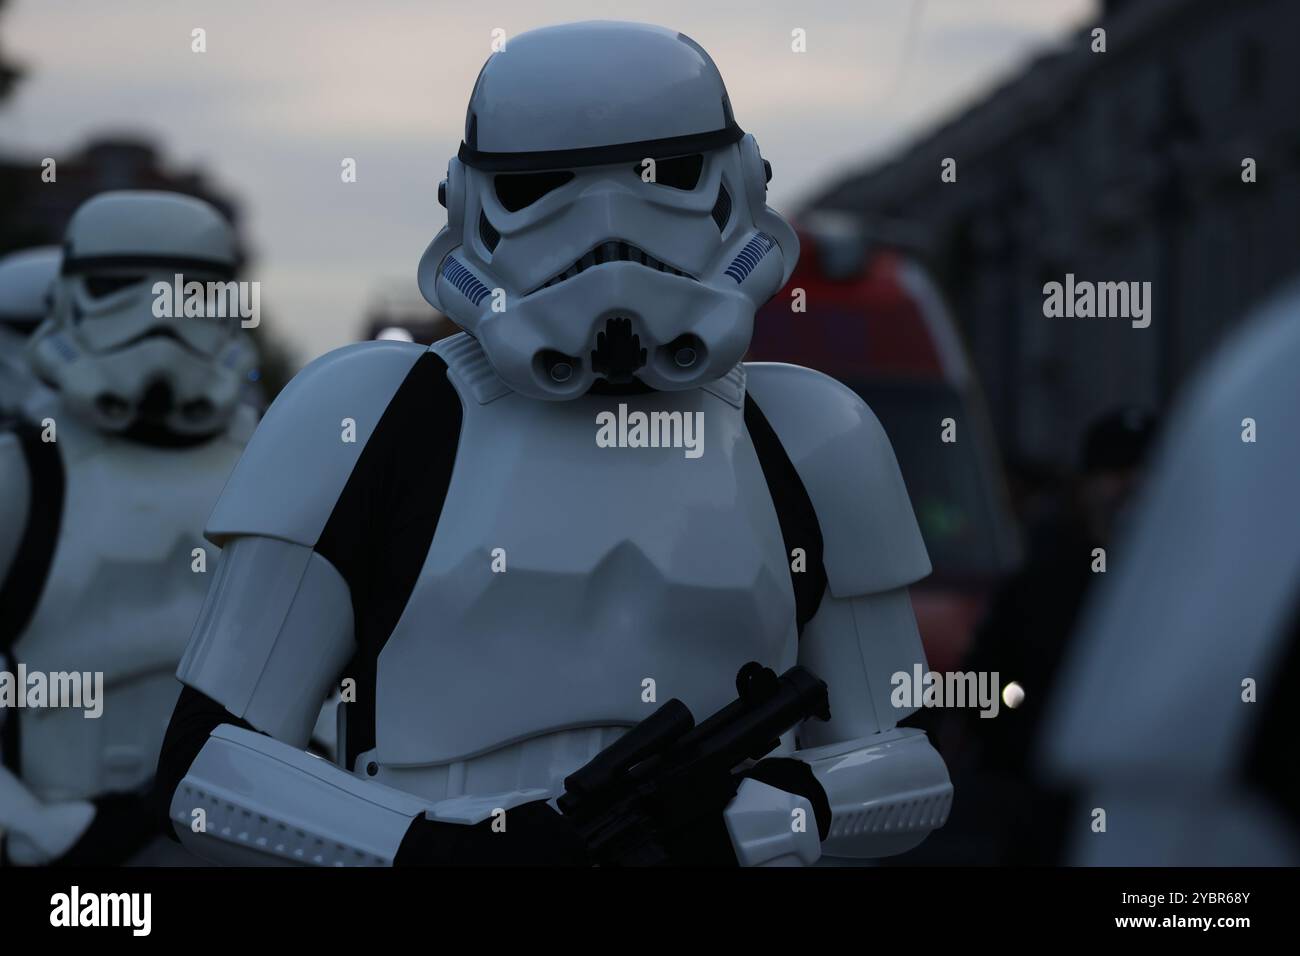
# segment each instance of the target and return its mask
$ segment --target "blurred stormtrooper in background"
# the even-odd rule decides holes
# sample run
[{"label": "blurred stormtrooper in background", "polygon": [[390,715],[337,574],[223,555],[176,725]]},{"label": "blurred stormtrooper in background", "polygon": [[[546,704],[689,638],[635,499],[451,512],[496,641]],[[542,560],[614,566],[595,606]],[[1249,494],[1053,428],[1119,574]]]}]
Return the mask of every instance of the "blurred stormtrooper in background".
[{"label": "blurred stormtrooper in background", "polygon": [[[945,766],[921,731],[896,726],[914,707],[893,706],[891,675],[925,665],[907,588],[931,569],[887,435],[855,393],[823,374],[789,365],[743,365],[756,308],[782,288],[799,254],[794,230],[766,204],[767,162],[735,122],[719,71],[700,45],[674,30],[598,21],[541,29],[515,37],[483,67],[470,99],[464,140],[438,192],[449,218],[418,266],[424,297],[467,330],[428,347],[395,341],[366,342],[328,353],[299,374],[269,410],[211,517],[206,533],[226,551],[179,672],[183,691],[160,760],[159,779],[178,837],[202,856],[228,863],[388,864],[593,861],[587,836],[551,803],[571,774],[671,697],[703,719],[734,697],[739,668],[751,660],[781,672],[799,662],[829,681],[831,720],[803,723],[768,760],[726,772],[686,803],[700,808],[709,837],[675,842],[667,821],[655,832],[668,863],[809,864],[826,854],[856,858],[898,854],[944,821],[952,794]],[[354,687],[341,734],[342,768],[303,753],[322,696],[343,681]],[[641,420],[640,439],[613,423]],[[667,430],[646,438],[646,419]]]},{"label": "blurred stormtrooper in background", "polygon": [[[164,192],[113,192],[94,197],[78,208],[67,229],[49,317],[33,333],[26,349],[32,368],[51,389],[42,399],[26,401],[20,421],[0,433],[0,801],[4,859],[14,863],[153,861],[179,855],[169,840],[161,858],[149,848],[159,830],[148,796],[167,719],[179,690],[173,674],[207,587],[201,529],[256,422],[238,398],[256,357],[236,318],[158,318],[156,283],[231,280],[237,263],[236,238],[227,220],[205,201]],[[59,675],[76,675],[83,699],[78,707],[52,697]],[[96,717],[85,699],[102,680]],[[39,698],[32,689],[44,681],[49,697]]]},{"label": "blurred stormtrooper in background", "polygon": [[1300,865],[1300,765],[1295,756],[1295,732],[1300,723],[1300,427],[1300,283],[1292,283],[1242,327],[1189,388],[1170,423],[1150,477],[1136,504],[1129,532],[1110,553],[1111,567],[1085,614],[1044,733],[1043,758],[1051,772],[1085,796],[1074,824],[1070,862],[1076,865],[1161,866]]},{"label": "blurred stormtrooper in background", "polygon": [[25,351],[27,339],[47,314],[50,306],[54,280],[58,274],[61,257],[58,247],[51,246],[19,251],[0,258],[0,420],[15,413],[25,399],[39,384],[31,371]]}]

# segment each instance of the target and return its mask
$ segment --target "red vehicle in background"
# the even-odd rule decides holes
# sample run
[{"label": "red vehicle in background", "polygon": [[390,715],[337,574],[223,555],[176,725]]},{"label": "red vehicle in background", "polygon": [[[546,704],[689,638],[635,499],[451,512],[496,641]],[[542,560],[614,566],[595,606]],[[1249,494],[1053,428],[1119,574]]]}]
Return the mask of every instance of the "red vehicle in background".
[{"label": "red vehicle in background", "polygon": [[[937,289],[919,264],[901,251],[873,244],[857,226],[832,220],[801,226],[802,257],[788,284],[757,315],[749,360],[790,362],[820,370],[853,388],[871,407],[892,441],[934,569],[933,574],[910,589],[930,668],[940,671],[959,670],[974,630],[982,617],[993,587],[1018,561],[1018,533],[1008,502],[1001,463],[964,346]],[[956,442],[941,441],[945,418],[955,421]],[[794,311],[795,292],[802,289],[805,311]]]}]

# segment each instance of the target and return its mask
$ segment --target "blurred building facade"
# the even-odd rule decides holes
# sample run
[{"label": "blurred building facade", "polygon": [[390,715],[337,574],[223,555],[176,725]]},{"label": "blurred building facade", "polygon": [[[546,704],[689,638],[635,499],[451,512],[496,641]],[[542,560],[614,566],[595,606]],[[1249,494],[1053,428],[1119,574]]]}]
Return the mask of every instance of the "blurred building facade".
[{"label": "blurred building facade", "polygon": [[[1005,451],[1016,457],[1070,466],[1087,422],[1121,402],[1161,408],[1188,372],[1251,306],[1300,269],[1300,114],[1294,98],[1300,87],[1300,5],[1288,0],[1114,0],[1103,5],[1101,18],[962,113],[883,164],[841,179],[812,201],[813,209],[852,213],[877,234],[902,243],[929,265],[952,305],[987,393],[995,428]],[[1139,330],[1120,318],[1048,318],[1043,315],[1044,282],[1063,282],[1068,272],[1079,280],[1152,282],[1151,327]],[[947,157],[957,160],[957,182],[941,182],[941,165]],[[1106,30],[1106,52],[1092,52],[1094,27]],[[1242,162],[1254,159],[1258,181],[1244,183]]]},{"label": "blurred building facade", "polygon": [[[0,101],[4,100],[10,93],[21,75],[21,71],[19,67],[8,59],[2,43],[0,43]],[[8,1],[9,0],[0,0],[0,14]]]}]

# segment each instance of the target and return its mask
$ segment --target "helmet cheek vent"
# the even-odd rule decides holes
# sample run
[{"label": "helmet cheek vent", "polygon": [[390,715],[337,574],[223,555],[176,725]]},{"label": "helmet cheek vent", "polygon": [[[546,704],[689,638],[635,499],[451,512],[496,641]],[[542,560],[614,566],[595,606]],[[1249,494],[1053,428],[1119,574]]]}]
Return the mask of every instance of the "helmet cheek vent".
[{"label": "helmet cheek vent", "polygon": [[500,240],[500,234],[492,225],[488,219],[485,212],[480,211],[479,235],[489,252],[494,252]]},{"label": "helmet cheek vent", "polygon": [[731,197],[725,187],[720,184],[719,192],[711,213],[712,217],[720,232],[724,231],[731,217],[732,205]]}]

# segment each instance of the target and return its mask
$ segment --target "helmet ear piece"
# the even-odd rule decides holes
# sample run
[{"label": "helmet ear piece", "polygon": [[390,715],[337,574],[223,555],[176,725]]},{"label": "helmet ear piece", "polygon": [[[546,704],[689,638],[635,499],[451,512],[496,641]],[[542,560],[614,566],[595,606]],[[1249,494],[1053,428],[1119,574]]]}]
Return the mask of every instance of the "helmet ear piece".
[{"label": "helmet ear piece", "polygon": [[417,269],[417,284],[424,299],[440,312],[447,313],[437,294],[437,280],[441,263],[446,254],[459,245],[459,241],[451,232],[449,227],[444,227],[427,247],[420,260]]},{"label": "helmet ear piece", "polygon": [[788,282],[798,260],[800,247],[797,235],[788,222],[778,213],[766,205],[767,184],[770,179],[770,166],[762,157],[753,134],[746,134],[738,144],[747,199],[757,227],[775,240],[781,251],[783,262],[783,274],[779,288]]},{"label": "helmet ear piece", "polygon": [[447,213],[447,226],[458,237],[463,236],[464,226],[466,191],[466,169],[458,158],[453,157],[448,164],[447,176],[442,191]]},{"label": "helmet ear piece", "polygon": [[438,233],[422,255],[417,271],[417,280],[422,296],[437,310],[447,312],[439,300],[436,289],[439,268],[445,255],[463,242],[466,194],[466,169],[458,158],[452,158],[448,166],[447,177],[439,185],[439,199],[447,211],[447,225]]},{"label": "helmet ear piece", "polygon": [[763,209],[766,204],[766,187],[768,179],[767,167],[762,157],[757,143],[752,134],[747,134],[738,142],[747,201],[751,210],[757,211]]}]

